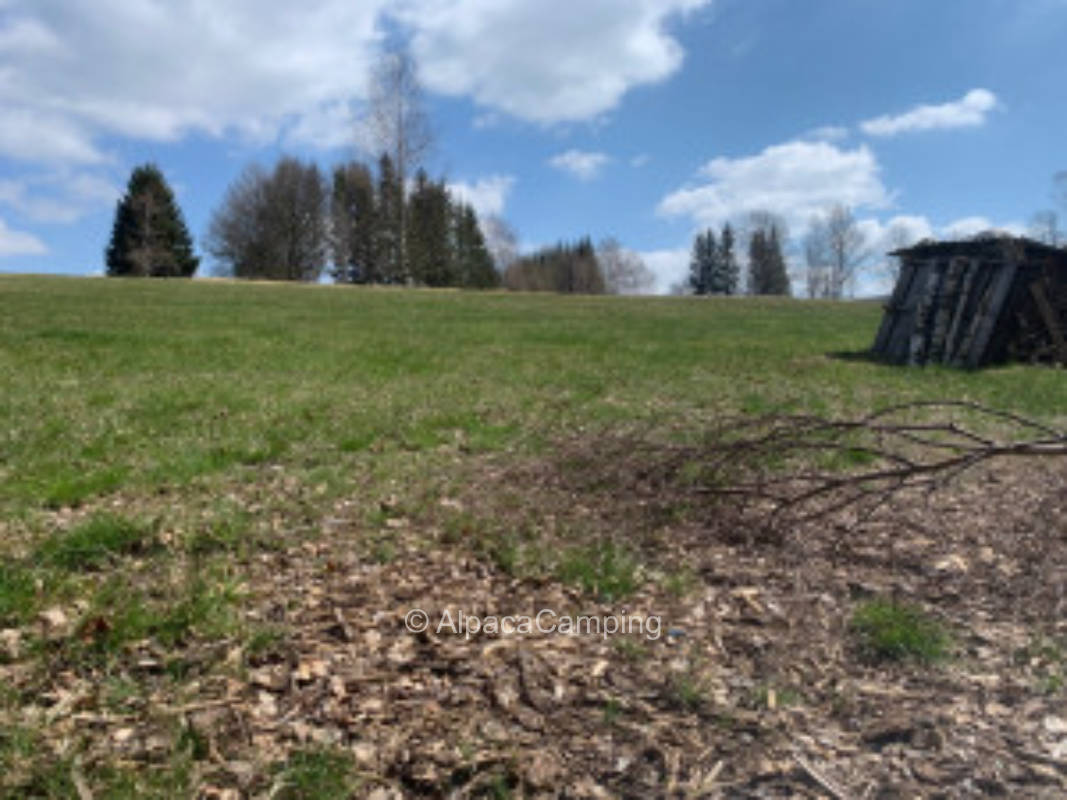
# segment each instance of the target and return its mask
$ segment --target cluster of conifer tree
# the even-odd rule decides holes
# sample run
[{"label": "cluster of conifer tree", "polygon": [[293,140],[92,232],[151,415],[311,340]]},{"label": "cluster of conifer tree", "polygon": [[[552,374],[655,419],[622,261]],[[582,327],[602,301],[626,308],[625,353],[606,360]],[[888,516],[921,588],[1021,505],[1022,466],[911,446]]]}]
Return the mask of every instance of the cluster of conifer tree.
[{"label": "cluster of conifer tree", "polygon": [[[376,175],[364,163],[354,162],[337,166],[328,182],[316,164],[283,156],[270,171],[252,164],[232,183],[213,217],[204,244],[222,274],[241,278],[316,281],[327,268],[337,282],[489,288],[501,283],[473,208],[452,198],[443,181],[433,181],[420,169],[406,193],[388,155],[381,156]],[[199,265],[180,210],[159,168],[150,163],[133,170],[126,193],[117,205],[112,234],[105,256],[109,276],[190,277]]]},{"label": "cluster of conifer tree", "polygon": [[500,278],[487,247],[474,209],[468,204],[455,201],[442,180],[432,181],[423,169],[417,173],[409,192],[402,193],[389,155],[382,155],[376,177],[364,163],[352,162],[336,167],[333,172],[330,205],[329,247],[333,266],[332,275],[338,282],[402,284],[488,288],[499,284]]},{"label": "cluster of conifer tree", "polygon": [[720,238],[717,242],[714,230],[710,228],[695,237],[690,264],[690,286],[694,294],[719,294],[730,295],[738,293],[740,274],[740,270],[734,251],[734,235],[731,225],[727,224],[722,227]]},{"label": "cluster of conifer tree", "polygon": [[782,251],[781,237],[778,225],[771,225],[753,230],[749,242],[749,293],[756,295],[791,295],[791,285]]},{"label": "cluster of conifer tree", "polygon": [[[753,212],[748,219],[747,278],[747,293],[754,295],[780,294],[785,295],[791,294],[791,285],[783,253],[784,223],[774,215],[767,212]],[[709,228],[695,237],[691,254],[688,287],[693,294],[703,295],[708,294],[731,295],[741,292],[741,269],[735,253],[735,233],[728,222],[723,226],[717,240],[714,229]]]}]

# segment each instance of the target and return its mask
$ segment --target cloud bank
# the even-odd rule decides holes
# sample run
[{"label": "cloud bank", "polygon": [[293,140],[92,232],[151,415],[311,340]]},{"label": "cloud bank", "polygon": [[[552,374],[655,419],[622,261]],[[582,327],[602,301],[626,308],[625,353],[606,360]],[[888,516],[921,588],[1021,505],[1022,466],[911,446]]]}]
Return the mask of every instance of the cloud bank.
[{"label": "cloud bank", "polygon": [[688,216],[698,227],[717,226],[754,210],[765,210],[781,215],[794,230],[805,227],[813,214],[820,213],[833,204],[842,203],[857,209],[879,209],[889,206],[892,198],[880,179],[880,167],[873,153],[865,146],[846,150],[826,141],[794,141],[769,147],[756,155],[733,158],[721,157],[713,159],[700,169],[697,184],[678,189],[664,197],[658,205],[658,213],[665,217]]}]

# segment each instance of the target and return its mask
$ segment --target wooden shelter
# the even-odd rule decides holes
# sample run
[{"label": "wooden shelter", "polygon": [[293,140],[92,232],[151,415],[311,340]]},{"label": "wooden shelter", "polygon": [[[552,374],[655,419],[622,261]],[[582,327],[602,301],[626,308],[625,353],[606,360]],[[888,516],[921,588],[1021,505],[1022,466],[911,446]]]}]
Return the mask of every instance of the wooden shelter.
[{"label": "wooden shelter", "polygon": [[935,363],[972,368],[1012,360],[1067,363],[1067,252],[1029,239],[1004,236],[985,236],[963,241],[947,242],[926,241],[890,254],[900,258],[900,273],[872,348],[874,355],[892,363],[917,365]]}]

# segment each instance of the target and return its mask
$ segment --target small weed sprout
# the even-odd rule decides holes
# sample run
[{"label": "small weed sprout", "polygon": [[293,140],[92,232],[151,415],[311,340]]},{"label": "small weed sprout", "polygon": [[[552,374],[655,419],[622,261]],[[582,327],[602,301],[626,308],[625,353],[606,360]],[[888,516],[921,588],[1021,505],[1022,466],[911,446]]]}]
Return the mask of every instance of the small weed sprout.
[{"label": "small weed sprout", "polygon": [[858,639],[862,653],[868,658],[875,661],[901,661],[910,659],[925,663],[937,662],[947,657],[950,643],[948,635],[939,623],[915,607],[887,599],[882,598],[870,600],[860,605],[853,614],[851,627]]}]

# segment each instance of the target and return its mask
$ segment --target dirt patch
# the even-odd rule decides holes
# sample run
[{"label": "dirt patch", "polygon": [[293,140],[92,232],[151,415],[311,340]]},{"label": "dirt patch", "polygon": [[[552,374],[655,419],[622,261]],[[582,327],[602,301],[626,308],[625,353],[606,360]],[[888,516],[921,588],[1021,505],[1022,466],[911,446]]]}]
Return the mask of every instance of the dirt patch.
[{"label": "dirt patch", "polygon": [[[288,549],[259,553],[247,564],[248,617],[279,635],[262,643],[219,642],[187,648],[184,677],[177,685],[157,676],[158,693],[143,706],[120,714],[102,711],[100,674],[29,672],[17,657],[0,666],[0,678],[28,699],[23,716],[45,730],[59,756],[78,741],[78,771],[117,761],[147,765],[165,762],[181,739],[194,741],[194,783],[203,797],[268,797],[285,789],[276,765],[308,750],[346,753],[357,797],[1062,797],[1067,790],[1067,714],[1063,712],[1067,671],[1067,467],[1060,460],[1022,459],[980,469],[936,494],[902,494],[859,526],[848,511],[782,531],[773,542],[749,535],[753,518],[709,499],[684,478],[688,468],[599,442],[516,465],[488,458],[462,490],[407,516],[382,501],[389,552],[368,552],[361,523],[332,517],[321,536]],[[872,663],[856,646],[849,624],[856,605],[871,597],[906,599],[942,623],[951,635],[952,658],[936,665]],[[592,583],[558,577],[561,553],[606,541],[626,546],[635,588],[608,598],[594,562]],[[470,618],[539,617],[546,628],[523,635],[471,630]],[[161,660],[148,643],[132,648],[119,670],[158,674]],[[600,620],[600,630],[560,633],[561,618]],[[428,630],[413,634],[404,623],[414,608],[425,612]],[[604,633],[611,618],[629,623],[628,633]]]}]

